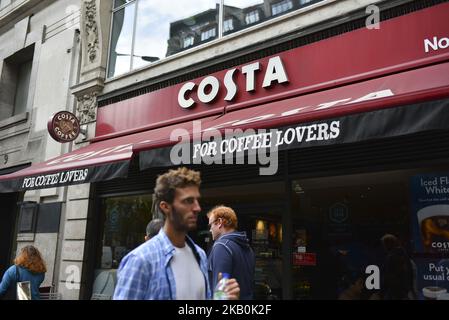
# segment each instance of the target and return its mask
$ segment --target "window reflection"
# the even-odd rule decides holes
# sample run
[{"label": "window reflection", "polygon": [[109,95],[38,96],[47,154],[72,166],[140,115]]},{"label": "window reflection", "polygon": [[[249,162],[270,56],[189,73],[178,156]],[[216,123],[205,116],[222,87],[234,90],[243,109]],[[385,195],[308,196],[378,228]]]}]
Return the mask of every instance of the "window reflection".
[{"label": "window reflection", "polygon": [[114,13],[111,39],[111,44],[108,76],[111,77],[130,71],[130,67],[132,47],[132,39],[134,20],[135,4],[131,4]]},{"label": "window reflection", "polygon": [[117,280],[116,271],[122,259],[131,251],[144,242],[144,238],[146,231],[146,226],[151,219],[152,197],[149,193],[144,195],[111,197],[103,200],[101,207],[101,213],[104,220],[104,227],[102,231],[102,241],[98,242],[93,286],[92,291],[92,299],[110,299],[112,298]]},{"label": "window reflection", "polygon": [[[175,54],[188,48],[191,48],[207,42],[217,38],[218,34],[219,4],[214,2],[215,3],[210,3],[210,9],[200,12],[190,16],[184,15],[182,19],[175,21],[169,23],[169,33],[168,46],[166,54],[167,56]],[[188,43],[188,47],[184,45]]]},{"label": "window reflection", "polygon": [[247,25],[252,24],[258,22],[260,20],[259,15],[259,14],[258,10],[248,12],[245,16],[245,21]]},{"label": "window reflection", "polygon": [[271,8],[272,10],[272,14],[273,16],[276,15],[283,13],[293,8],[293,4],[291,0],[285,0],[272,4]]},{"label": "window reflection", "polygon": [[152,200],[151,195],[143,195],[139,196],[129,196],[109,198],[105,199],[103,205],[103,211],[105,222],[103,237],[102,255],[100,267],[104,269],[117,268],[123,257],[129,252],[144,242],[145,228],[148,223],[151,219],[151,208]]},{"label": "window reflection", "polygon": [[[223,36],[263,22],[291,11],[298,9],[323,0],[208,0],[184,1],[139,0],[115,0],[114,4],[108,77],[119,75],[190,48],[197,46]],[[221,14],[223,15],[223,35],[219,34],[218,22]],[[220,12],[220,4],[223,1],[223,12]]]}]

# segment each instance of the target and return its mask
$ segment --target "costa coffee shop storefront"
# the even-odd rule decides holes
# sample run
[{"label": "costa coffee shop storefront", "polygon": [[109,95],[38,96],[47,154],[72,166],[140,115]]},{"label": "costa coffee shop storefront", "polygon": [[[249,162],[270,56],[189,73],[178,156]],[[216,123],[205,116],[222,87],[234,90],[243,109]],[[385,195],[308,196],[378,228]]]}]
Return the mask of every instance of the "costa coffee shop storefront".
[{"label": "costa coffee shop storefront", "polygon": [[[406,288],[406,297],[416,299],[445,298],[449,285],[446,274],[449,245],[449,43],[448,2],[382,21],[379,29],[360,28],[318,41],[298,46],[295,41],[262,51],[263,57],[241,57],[239,66],[224,60],[230,67],[151,92],[137,92],[127,99],[111,96],[100,99],[97,117],[96,138],[87,147],[0,178],[0,191],[13,192],[72,184],[91,183],[92,201],[88,231],[94,240],[86,244],[85,251],[94,256],[84,275],[87,295],[113,293],[115,271],[124,255],[142,243],[146,224],[151,219],[152,193],[156,176],[171,167],[186,165],[201,171],[203,180],[202,193],[202,214],[197,231],[191,235],[207,250],[211,244],[205,213],[213,206],[221,203],[234,207],[239,216],[239,228],[247,232],[257,257],[256,272],[256,297],[262,299],[377,299],[385,290],[376,279],[386,258],[380,240],[384,234],[394,234],[413,259],[415,288]],[[370,275],[371,288],[362,285]]]}]

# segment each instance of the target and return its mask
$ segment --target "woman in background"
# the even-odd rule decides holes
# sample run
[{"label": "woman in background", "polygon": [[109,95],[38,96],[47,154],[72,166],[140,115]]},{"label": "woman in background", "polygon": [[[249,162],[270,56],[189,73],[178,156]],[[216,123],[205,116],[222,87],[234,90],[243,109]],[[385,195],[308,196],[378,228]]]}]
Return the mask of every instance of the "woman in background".
[{"label": "woman in background", "polygon": [[[3,276],[0,286],[0,297],[6,294],[9,289],[16,285],[17,282],[29,281],[31,289],[31,300],[40,300],[39,288],[44,279],[46,270],[47,271],[45,263],[38,249],[31,245],[28,245],[21,249],[19,254],[16,258],[13,265],[9,268],[7,270]],[[16,299],[13,296],[12,299]]]}]

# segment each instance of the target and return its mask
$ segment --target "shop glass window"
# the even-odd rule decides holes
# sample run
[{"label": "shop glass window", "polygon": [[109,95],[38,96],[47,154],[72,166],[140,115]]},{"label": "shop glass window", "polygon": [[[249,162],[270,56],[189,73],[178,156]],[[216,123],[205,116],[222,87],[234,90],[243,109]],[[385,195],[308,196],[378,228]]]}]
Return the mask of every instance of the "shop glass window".
[{"label": "shop glass window", "polygon": [[106,198],[101,201],[101,213],[103,220],[101,241],[99,241],[97,248],[97,258],[93,291],[93,295],[101,295],[112,296],[115,287],[116,279],[116,271],[123,257],[131,251],[143,243],[146,232],[146,227],[152,218],[151,212],[152,204],[152,194],[143,194],[145,195],[123,196]]},{"label": "shop glass window", "polygon": [[285,0],[280,2],[273,4],[271,5],[272,13],[273,16],[278,15],[287,11],[293,8],[293,4],[291,0]]},{"label": "shop glass window", "polygon": [[[194,5],[189,1],[138,0],[130,1],[116,1],[114,3],[110,51],[108,69],[108,77],[113,77],[147,65],[184,50],[184,40],[187,35],[192,35],[199,40],[202,32],[209,25],[214,26],[218,24],[219,5],[216,0],[194,1]],[[208,41],[216,38],[217,34],[209,36]]]},{"label": "shop glass window", "polygon": [[109,58],[109,65],[108,76],[111,77],[119,75],[130,71],[131,67],[132,46],[135,11],[135,3],[131,3],[128,5],[121,8],[113,14],[110,55]]},{"label": "shop glass window", "polygon": [[[340,299],[344,300],[361,299],[391,299],[395,300],[414,299],[448,299],[449,280],[441,276],[444,269],[449,266],[449,249],[446,249],[444,243],[449,243],[449,205],[447,194],[443,192],[449,183],[449,168],[441,169],[414,169],[310,179],[299,179],[291,181],[292,213],[292,290],[294,299]],[[392,250],[386,250],[391,244]]]},{"label": "shop glass window", "polygon": [[[233,21],[231,29],[227,29],[224,24],[223,31],[228,34],[244,29],[248,27],[253,26],[264,21],[264,0],[224,0],[224,16],[228,19],[232,17]],[[224,23],[225,25],[226,21],[225,19]]]},{"label": "shop glass window", "polygon": [[238,231],[245,231],[255,255],[256,261],[254,280],[254,298],[258,300],[283,299],[283,286],[286,279],[283,275],[283,268],[285,263],[282,245],[283,241],[283,213],[285,213],[284,182],[279,183],[273,183],[253,185],[235,185],[231,187],[223,187],[207,189],[202,189],[202,197],[201,202],[202,212],[199,217],[197,230],[191,234],[192,238],[208,253],[213,244],[208,226],[207,212],[219,203],[224,203],[228,206],[233,208],[237,215],[238,221]]},{"label": "shop glass window", "polygon": [[[268,2],[263,0],[198,0],[194,1],[132,0],[114,0],[108,67],[108,77],[114,77],[145,66],[200,44],[263,22],[273,17],[309,4],[319,2],[319,0],[294,2],[285,0],[272,5],[271,10]],[[212,27],[216,29],[221,17],[223,22],[221,35],[218,30],[212,31]],[[193,35],[193,45],[187,45],[187,39],[189,35]],[[208,34],[204,34],[204,30],[210,30]]]}]

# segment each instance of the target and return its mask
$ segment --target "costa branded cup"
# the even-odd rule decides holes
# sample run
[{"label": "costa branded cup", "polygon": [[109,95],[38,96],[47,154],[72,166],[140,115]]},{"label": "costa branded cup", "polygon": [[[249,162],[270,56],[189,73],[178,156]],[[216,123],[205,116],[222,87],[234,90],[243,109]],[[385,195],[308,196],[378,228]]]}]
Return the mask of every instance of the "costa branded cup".
[{"label": "costa branded cup", "polygon": [[421,209],[417,212],[417,216],[421,234],[421,238],[426,251],[435,252],[449,252],[449,204],[439,204],[437,205],[428,206]]}]

